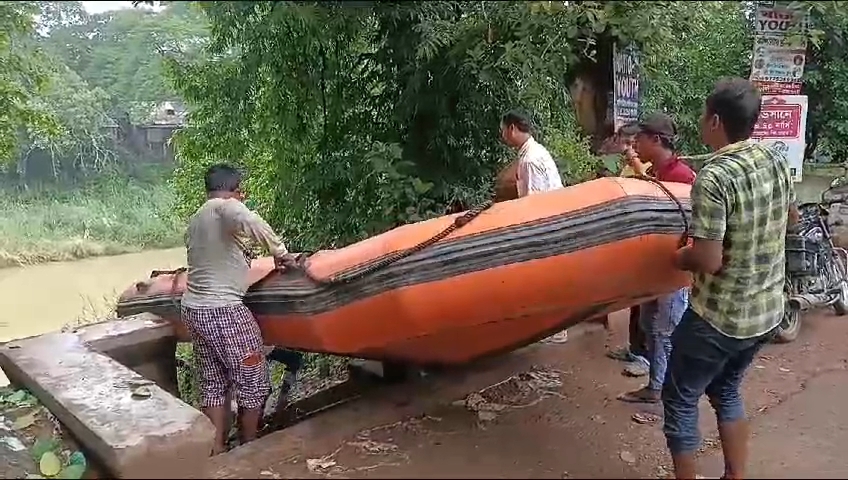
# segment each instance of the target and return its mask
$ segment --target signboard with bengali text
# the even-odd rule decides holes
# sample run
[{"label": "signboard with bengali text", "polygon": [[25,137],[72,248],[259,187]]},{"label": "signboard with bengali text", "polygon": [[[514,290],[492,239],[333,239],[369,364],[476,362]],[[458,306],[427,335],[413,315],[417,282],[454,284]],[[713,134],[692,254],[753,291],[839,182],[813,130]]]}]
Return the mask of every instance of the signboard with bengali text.
[{"label": "signboard with bengali text", "polygon": [[750,80],[758,86],[764,95],[797,95],[801,93],[802,80],[805,66],[805,59],[807,43],[805,34],[806,30],[807,16],[803,10],[792,8],[784,2],[759,2],[754,21],[754,39]]},{"label": "signboard with bengali text", "polygon": [[789,163],[791,176],[795,182],[801,182],[806,142],[806,124],[808,103],[806,95],[764,95],[760,116],[753,133],[752,138],[762,143],[768,144],[785,155]]}]

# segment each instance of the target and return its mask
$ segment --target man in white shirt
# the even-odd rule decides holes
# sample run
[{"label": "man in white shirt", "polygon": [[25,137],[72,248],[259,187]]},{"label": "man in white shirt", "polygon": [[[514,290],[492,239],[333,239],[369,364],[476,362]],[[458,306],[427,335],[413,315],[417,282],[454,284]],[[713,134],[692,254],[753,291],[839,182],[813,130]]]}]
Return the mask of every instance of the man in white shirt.
[{"label": "man in white shirt", "polygon": [[558,168],[547,149],[534,139],[531,132],[531,122],[527,116],[517,111],[510,111],[503,116],[500,124],[501,137],[505,144],[518,150],[517,180],[516,184],[519,198],[532,194],[562,188],[563,184]]},{"label": "man in white shirt", "polygon": [[[502,117],[500,125],[501,139],[507,145],[518,150],[518,155],[516,171],[516,186],[519,199],[532,194],[563,188],[563,183],[557,166],[547,149],[536,141],[532,135],[532,125],[529,117],[520,112],[514,110],[507,113]],[[549,343],[564,343],[567,339],[567,331],[563,331],[543,340]]]}]

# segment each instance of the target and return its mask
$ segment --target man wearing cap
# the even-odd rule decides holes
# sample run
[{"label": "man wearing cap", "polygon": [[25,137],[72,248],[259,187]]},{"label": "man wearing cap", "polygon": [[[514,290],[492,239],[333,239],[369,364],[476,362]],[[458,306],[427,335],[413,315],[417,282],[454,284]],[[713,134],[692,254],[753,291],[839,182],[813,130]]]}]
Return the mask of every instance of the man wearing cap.
[{"label": "man wearing cap", "polygon": [[646,173],[663,182],[670,182],[694,184],[695,172],[674,152],[673,144],[677,136],[677,130],[676,125],[670,116],[660,112],[649,115],[638,125],[638,130],[635,137],[634,148],[636,156],[626,155],[629,164],[636,169],[646,162],[651,162],[651,167],[647,169]]},{"label": "man wearing cap", "polygon": [[[649,367],[649,380],[645,387],[618,397],[623,401],[639,403],[659,403],[671,348],[671,335],[682,317],[688,305],[689,288],[683,288],[677,291],[646,303],[641,306],[640,323],[647,338],[647,344]],[[673,146],[677,131],[676,126],[668,115],[661,113],[655,113],[646,117],[639,125],[635,140],[635,158],[651,163],[651,167],[646,173],[660,181],[693,184],[695,179],[695,172],[674,153]]]}]

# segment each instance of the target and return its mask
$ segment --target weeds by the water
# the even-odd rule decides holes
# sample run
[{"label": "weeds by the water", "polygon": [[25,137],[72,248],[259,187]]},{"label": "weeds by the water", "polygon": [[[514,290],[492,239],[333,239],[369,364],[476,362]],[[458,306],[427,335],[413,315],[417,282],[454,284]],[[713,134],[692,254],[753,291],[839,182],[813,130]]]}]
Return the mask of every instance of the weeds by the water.
[{"label": "weeds by the water", "polygon": [[163,178],[142,180],[114,176],[105,177],[74,190],[51,188],[26,191],[0,189],[0,208],[4,212],[0,219],[0,268],[4,267],[126,253],[144,249],[174,247],[182,242],[183,224],[174,213],[172,189]]}]

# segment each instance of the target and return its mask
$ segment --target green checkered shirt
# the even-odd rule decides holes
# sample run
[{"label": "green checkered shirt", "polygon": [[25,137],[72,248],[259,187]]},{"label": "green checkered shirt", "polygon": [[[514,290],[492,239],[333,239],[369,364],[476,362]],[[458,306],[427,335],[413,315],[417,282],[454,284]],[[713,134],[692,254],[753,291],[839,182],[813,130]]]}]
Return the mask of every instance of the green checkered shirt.
[{"label": "green checkered shirt", "polygon": [[768,332],[781,322],[784,310],[785,242],[789,206],[796,200],[786,157],[772,149],[747,139],[728,146],[716,152],[698,173],[691,191],[692,218],[690,234],[693,238],[723,241],[723,267],[716,275],[701,273],[695,275],[690,300],[691,309],[726,336],[742,339],[756,337]]}]

